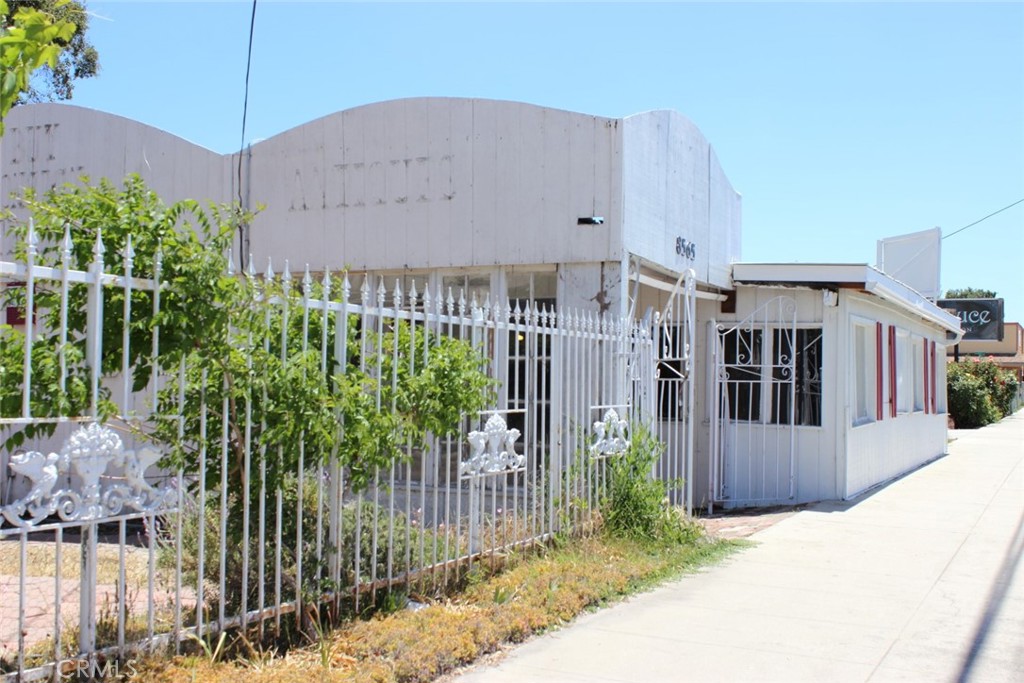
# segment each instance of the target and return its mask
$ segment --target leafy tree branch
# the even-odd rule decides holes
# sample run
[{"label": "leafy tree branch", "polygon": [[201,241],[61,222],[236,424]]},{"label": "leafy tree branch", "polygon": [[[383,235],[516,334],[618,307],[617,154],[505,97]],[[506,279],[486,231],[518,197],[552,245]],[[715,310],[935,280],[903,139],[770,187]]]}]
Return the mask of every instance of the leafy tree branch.
[{"label": "leafy tree branch", "polygon": [[[404,458],[408,447],[426,449],[429,435],[443,436],[457,430],[466,414],[474,414],[493,401],[493,382],[485,375],[483,359],[473,345],[395,320],[378,318],[364,330],[361,317],[348,314],[345,344],[336,343],[341,313],[315,306],[304,312],[303,298],[322,299],[325,293],[321,284],[231,274],[225,257],[238,220],[252,220],[232,206],[203,207],[193,200],[166,205],[137,177],[127,178],[119,189],[107,181],[61,188],[39,196],[28,190],[20,200],[34,220],[38,264],[89,270],[97,241],[102,239],[104,272],[125,273],[130,261],[132,276],[163,281],[157,313],[152,291],[104,288],[101,369],[105,378],[119,375],[126,356],[134,393],[147,390],[155,374],[165,378],[154,405],[122,417],[126,428],[168,448],[165,464],[195,474],[203,457],[209,486],[219,485],[222,447],[230,453],[228,477],[233,490],[244,482],[244,454],[266,467],[268,490],[279,486],[297,471],[300,458],[310,467],[337,457],[355,491],[368,485],[376,471]],[[75,283],[67,293],[67,343],[60,342],[61,289],[59,281],[37,281],[34,296],[39,335],[32,347],[33,414],[38,416],[87,415],[90,371],[85,359],[87,285]],[[2,328],[0,414],[17,415],[23,390],[24,334],[8,326]],[[54,427],[34,424],[9,436],[11,446]],[[26,257],[27,223],[19,222],[11,232],[19,238],[16,254]],[[2,295],[7,304],[24,305],[24,288],[8,288]],[[103,418],[119,412],[104,392]],[[131,296],[131,318],[125,322],[125,296]],[[67,381],[59,382],[61,348]]]},{"label": "leafy tree branch", "polygon": [[[2,70],[0,81],[0,137],[4,131],[4,119],[10,110],[31,88],[30,80],[34,72],[42,68],[57,69],[62,51],[75,36],[77,25],[72,21],[57,18],[51,13],[27,6],[20,6],[12,13],[6,0],[0,0],[0,66]],[[69,3],[65,0],[53,4],[54,9],[62,8]]]}]

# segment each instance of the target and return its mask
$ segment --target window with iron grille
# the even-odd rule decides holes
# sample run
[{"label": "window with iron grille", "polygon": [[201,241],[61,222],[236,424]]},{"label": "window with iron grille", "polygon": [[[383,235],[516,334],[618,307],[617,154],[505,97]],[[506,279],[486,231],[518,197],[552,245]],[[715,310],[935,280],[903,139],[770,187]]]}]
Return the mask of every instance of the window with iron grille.
[{"label": "window with iron grille", "polygon": [[659,418],[663,421],[681,420],[683,394],[685,389],[683,335],[683,327],[679,325],[664,325],[659,328],[658,347],[658,366],[657,399]]},{"label": "window with iron grille", "polygon": [[[507,407],[514,411],[506,416],[508,427],[519,429],[522,434],[537,444],[549,437],[551,428],[552,336],[547,332],[531,328],[540,322],[535,315],[538,309],[550,311],[555,310],[557,280],[555,271],[527,272],[511,272],[508,277],[508,291],[509,305],[513,311],[517,309],[521,312],[518,320],[522,327],[509,331],[508,336]],[[526,424],[526,410],[532,411],[529,415],[529,429]],[[527,310],[533,312],[529,319],[525,316]]]},{"label": "window with iron grille", "polygon": [[821,372],[822,356],[822,328],[774,329],[773,334],[772,371],[772,401],[771,424],[795,424],[799,426],[821,426],[822,406]]},{"label": "window with iron grille", "polygon": [[729,420],[759,422],[761,418],[761,408],[763,360],[763,337],[761,329],[731,329],[722,335],[724,370],[727,389],[727,406]]}]

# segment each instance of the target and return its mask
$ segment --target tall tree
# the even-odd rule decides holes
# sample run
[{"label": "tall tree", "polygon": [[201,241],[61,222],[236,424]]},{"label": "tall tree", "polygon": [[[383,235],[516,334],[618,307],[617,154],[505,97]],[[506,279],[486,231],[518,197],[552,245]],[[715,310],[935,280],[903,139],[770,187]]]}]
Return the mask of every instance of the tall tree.
[{"label": "tall tree", "polygon": [[99,69],[99,56],[97,50],[88,40],[89,17],[83,0],[7,0],[11,13],[23,8],[43,12],[52,17],[55,22],[67,22],[76,25],[76,31],[68,39],[60,38],[55,42],[61,47],[60,55],[54,63],[43,66],[30,81],[28,90],[22,95],[18,103],[71,100],[75,80],[97,76]]},{"label": "tall tree", "polygon": [[971,287],[966,288],[947,290],[945,297],[947,299],[964,299],[987,298],[996,298],[996,291]]},{"label": "tall tree", "polygon": [[[69,44],[76,31],[76,24],[70,21],[58,19],[53,15],[35,8],[22,7],[12,13],[6,0],[0,0],[0,75],[0,137],[4,133],[3,120],[8,112],[31,87],[30,80],[34,72],[43,67],[55,68],[65,45]],[[65,4],[57,0],[55,7]]]}]

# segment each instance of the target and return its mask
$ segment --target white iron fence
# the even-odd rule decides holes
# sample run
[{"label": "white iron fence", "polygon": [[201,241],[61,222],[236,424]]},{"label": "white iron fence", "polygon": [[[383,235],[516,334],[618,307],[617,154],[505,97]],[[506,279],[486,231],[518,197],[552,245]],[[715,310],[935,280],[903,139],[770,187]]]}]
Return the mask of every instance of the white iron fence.
[{"label": "white iron fence", "polygon": [[[325,273],[315,283],[308,272],[298,284],[285,272],[230,276],[244,288],[250,327],[233,323],[225,358],[164,352],[177,330],[169,328],[159,250],[147,262],[147,277],[136,277],[130,239],[121,249],[122,274],[105,272],[103,239],[96,234],[89,268],[74,269],[72,234],[48,253],[54,262],[41,265],[37,241],[30,231],[23,260],[0,263],[10,325],[1,330],[4,362],[0,411],[0,573],[4,596],[0,610],[0,679],[56,681],[69,660],[95,667],[126,656],[133,648],[179,643],[235,627],[281,632],[342,604],[359,611],[393,588],[429,593],[464,575],[475,562],[496,562],[498,553],[589,522],[597,504],[607,461],[628,447],[630,421],[650,421],[655,409],[656,341],[644,325],[522,301],[467,301],[462,292],[391,288],[361,279],[355,301],[349,279]],[[398,382],[440,355],[451,339],[471,345],[495,387],[488,406],[460,418],[453,434],[406,436],[390,462],[365,464],[348,448],[363,428],[349,411],[334,407],[343,436],[326,451],[317,450],[317,402],[267,394],[267,389],[238,392],[231,379],[288,370],[266,359],[300,357],[295,383],[319,377],[324,386],[369,377],[349,399],[369,401],[373,420],[401,410]],[[679,477],[683,465],[673,464],[665,471]],[[261,340],[251,338],[255,327],[268,332]]]}]

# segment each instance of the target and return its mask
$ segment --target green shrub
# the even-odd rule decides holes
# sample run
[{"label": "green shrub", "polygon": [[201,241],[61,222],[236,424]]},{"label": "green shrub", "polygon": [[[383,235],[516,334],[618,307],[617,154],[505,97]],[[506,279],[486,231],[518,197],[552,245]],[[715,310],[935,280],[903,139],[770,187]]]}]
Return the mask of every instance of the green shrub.
[{"label": "green shrub", "polygon": [[[350,499],[341,510],[341,586],[334,586],[329,574],[328,562],[333,550],[328,544],[329,532],[327,494],[324,490],[320,543],[321,559],[317,559],[318,480],[307,475],[304,485],[302,511],[302,590],[307,599],[333,589],[351,587],[355,581],[355,555],[357,528],[359,532],[360,581],[387,578],[389,554],[394,577],[406,571],[407,547],[412,563],[416,562],[422,534],[429,534],[423,541],[429,549],[433,532],[421,530],[397,509],[392,518],[387,507],[365,500],[360,506]],[[248,552],[248,609],[256,608],[259,586],[262,581],[266,604],[274,603],[277,545],[276,493],[267,492],[263,551],[265,571],[259,573],[258,502],[255,495],[250,507],[249,541],[242,543],[242,519],[231,514],[242,508],[238,495],[229,495],[225,568],[225,597],[229,610],[236,610],[241,603],[243,552]],[[203,515],[196,504],[187,504],[181,518],[182,578],[184,586],[196,586],[199,572],[199,528],[203,519],[205,601],[213,607],[219,600],[220,570],[220,501],[218,492],[210,492]],[[297,479],[293,476],[285,479],[282,494],[281,534],[282,600],[294,600],[297,574],[298,496]],[[165,577],[173,576],[176,559],[177,518],[170,516],[164,522],[159,565]],[[377,546],[372,545],[376,527]],[[389,549],[389,526],[392,530]]]},{"label": "green shrub", "polygon": [[608,459],[607,486],[602,504],[602,513],[606,529],[615,536],[653,541],[684,542],[695,540],[702,534],[700,526],[686,517],[682,511],[671,505],[667,497],[669,483],[652,477],[653,468],[664,451],[664,444],[653,435],[647,427],[641,424],[631,426],[631,441],[626,453]]},{"label": "green shrub", "polygon": [[1011,412],[1012,402],[1017,389],[1018,383],[1012,372],[1001,369],[990,359],[973,358],[961,363],[965,371],[978,378],[984,383],[985,390],[999,414],[1000,419]]},{"label": "green shrub", "polygon": [[[998,421],[1003,414],[994,398],[992,389],[985,376],[989,372],[988,368],[978,368],[983,365],[990,365],[994,368],[994,363],[989,362],[984,364],[976,361],[949,364],[947,374],[947,388],[948,410],[958,428],[977,428]],[[1010,408],[1007,402],[1007,413]]]}]

